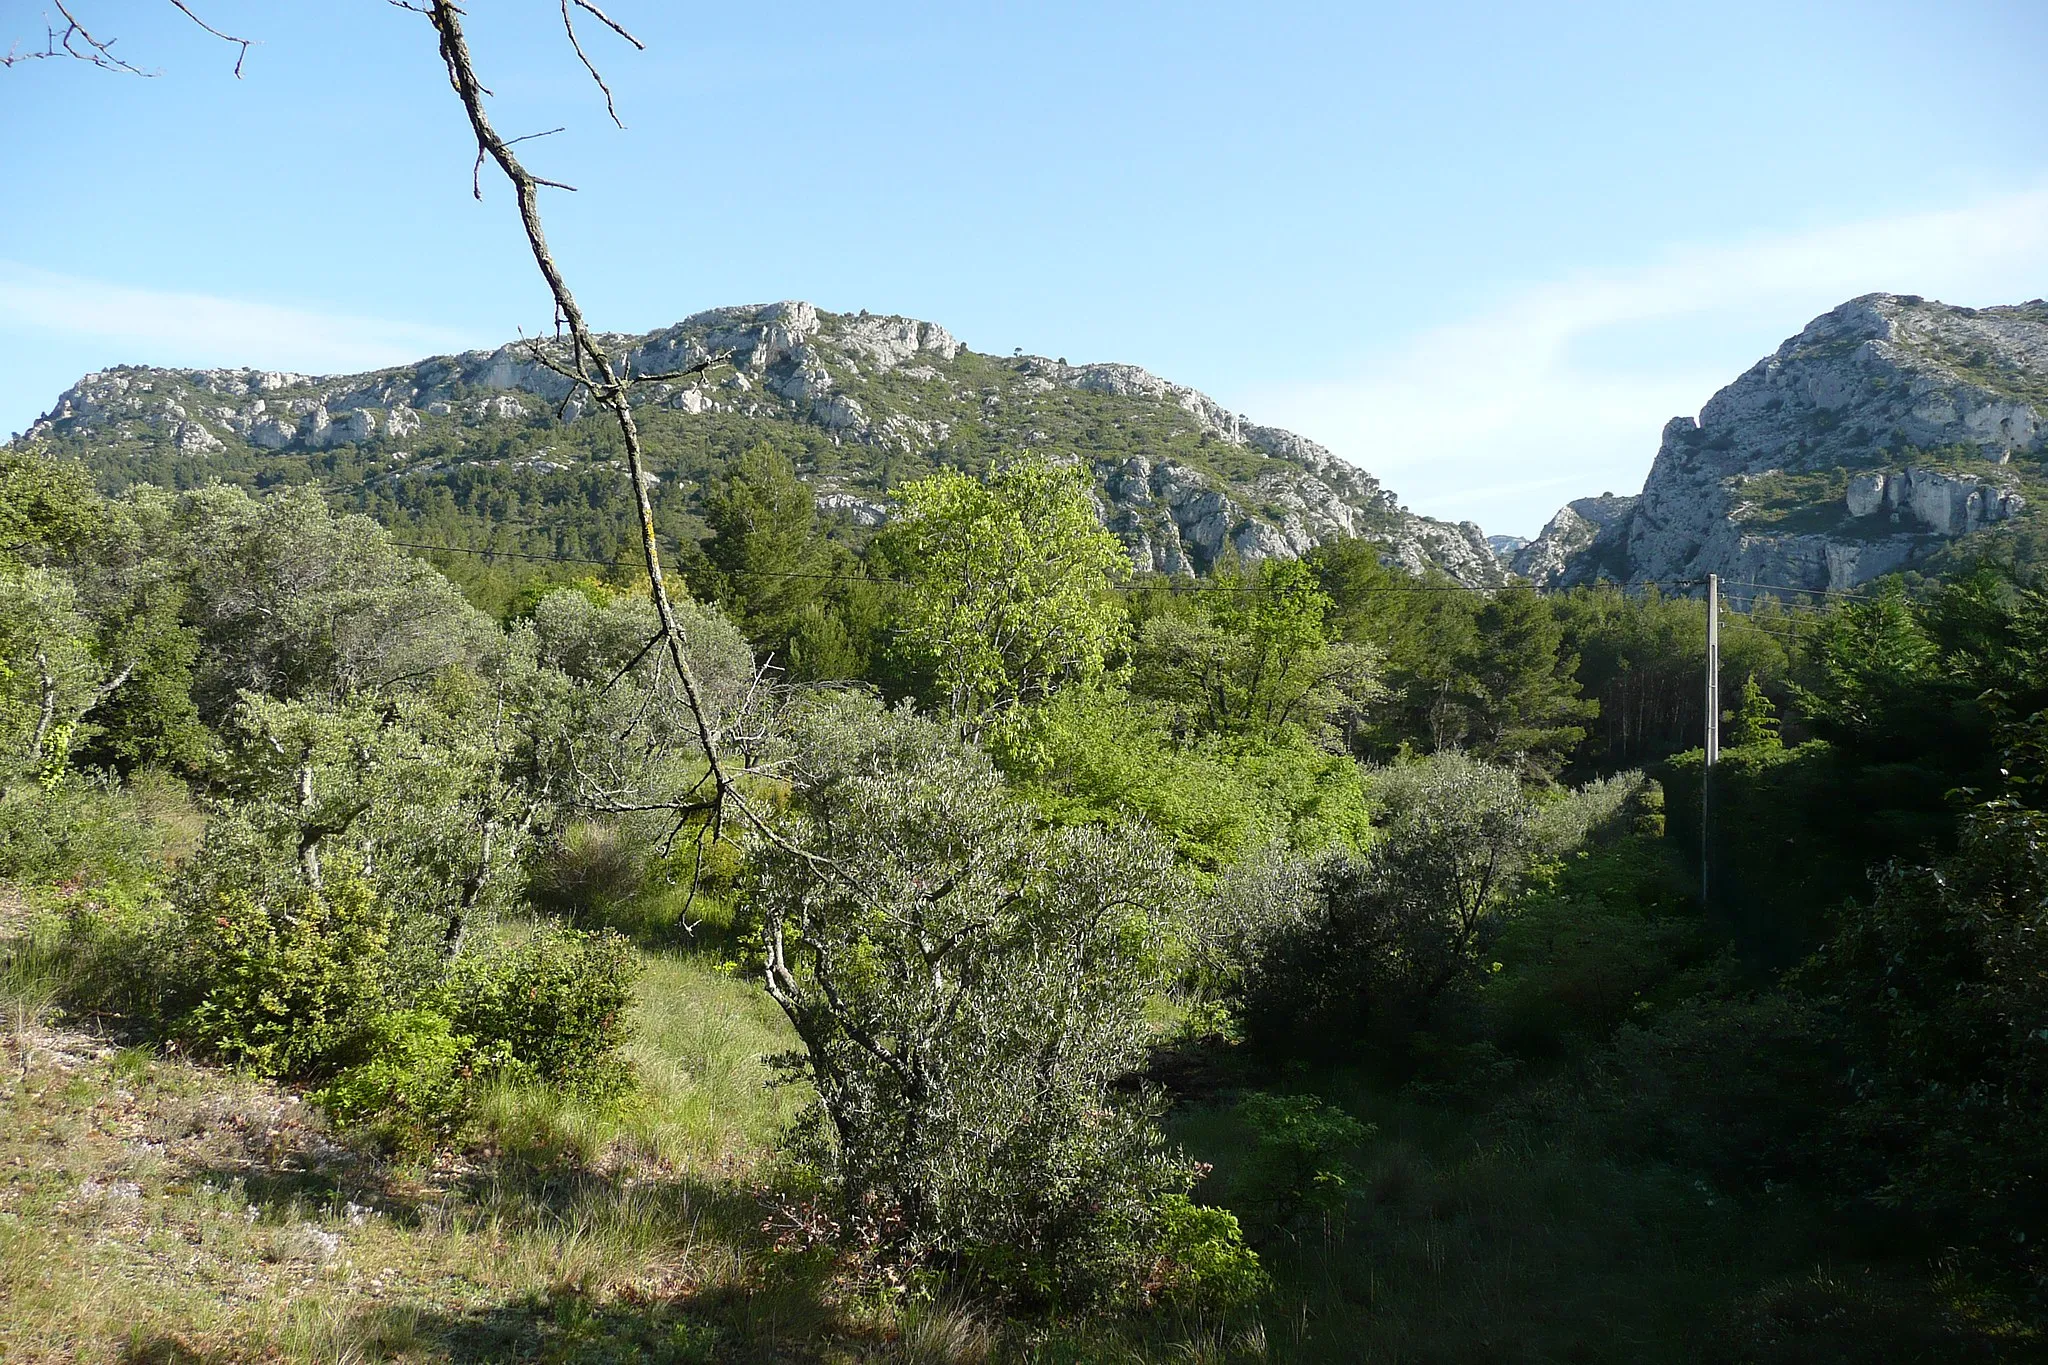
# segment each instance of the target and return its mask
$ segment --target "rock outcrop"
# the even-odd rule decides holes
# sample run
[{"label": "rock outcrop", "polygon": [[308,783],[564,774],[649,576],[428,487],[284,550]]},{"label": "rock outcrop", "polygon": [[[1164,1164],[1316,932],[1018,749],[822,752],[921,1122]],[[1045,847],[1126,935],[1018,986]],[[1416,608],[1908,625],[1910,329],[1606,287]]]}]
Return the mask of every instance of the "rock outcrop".
[{"label": "rock outcrop", "polygon": [[[940,463],[973,465],[1038,448],[1091,465],[1107,524],[1125,539],[1135,568],[1174,573],[1205,571],[1224,561],[1300,556],[1320,544],[1351,535],[1375,540],[1387,560],[1417,571],[1436,567],[1475,587],[1504,582],[1504,569],[1476,526],[1417,517],[1369,474],[1296,433],[1256,424],[1203,394],[1130,365],[974,354],[940,325],[893,316],[832,314],[797,301],[711,310],[647,335],[604,338],[634,374],[650,377],[634,391],[652,451],[688,436],[687,423],[722,423],[721,431],[795,423],[835,452],[828,469],[809,470],[825,509],[867,527],[887,517],[889,481]],[[173,446],[190,458],[307,455],[353,446],[381,460],[380,478],[447,478],[465,462],[542,469],[551,430],[604,420],[526,342],[353,376],[317,377],[252,370],[115,369],[84,377],[26,435],[79,453],[117,481],[124,460],[142,464]]]},{"label": "rock outcrop", "polygon": [[1956,540],[2023,518],[2048,484],[2048,302],[1970,310],[1905,296],[1861,296],[1825,314],[1710,399],[1699,415],[1670,421],[1640,497],[1585,499],[1567,506],[1513,561],[1514,571],[1551,587],[1609,579],[1630,583],[1688,583],[1712,572],[1741,584],[1838,590],[1941,557]]}]

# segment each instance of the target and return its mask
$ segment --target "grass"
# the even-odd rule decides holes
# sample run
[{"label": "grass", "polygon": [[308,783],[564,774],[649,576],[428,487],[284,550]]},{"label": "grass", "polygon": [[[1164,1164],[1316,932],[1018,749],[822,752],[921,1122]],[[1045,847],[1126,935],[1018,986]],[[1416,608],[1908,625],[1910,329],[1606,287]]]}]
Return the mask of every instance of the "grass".
[{"label": "grass", "polygon": [[[726,906],[706,900],[696,938],[679,937],[661,906],[649,909],[630,1050],[640,1084],[629,1100],[599,1105],[529,1088],[490,1095],[475,1143],[423,1165],[394,1165],[285,1089],[71,1029],[53,1015],[59,957],[40,950],[29,899],[0,899],[0,1360],[109,1362],[360,1361],[1104,1362],[1865,1362],[2036,1359],[2040,1345],[2007,1300],[1979,1291],[1952,1271],[1847,1240],[1811,1202],[1720,1191],[1669,1165],[1622,1160],[1576,1124],[1523,1118],[1497,1094],[1394,1087],[1346,1070],[1264,1069],[1223,1048],[1169,1121],[1171,1138],[1214,1169],[1197,1196],[1239,1209],[1275,1283],[1256,1315],[1220,1322],[1168,1313],[1151,1320],[1015,1318],[955,1297],[921,1302],[854,1278],[822,1256],[770,1248],[759,1193],[776,1172],[775,1140],[806,1096],[775,1084],[764,1058],[791,1047],[789,1027],[755,984],[728,971]],[[1231,1100],[1232,1086],[1312,1090],[1375,1128],[1348,1158],[1356,1173],[1340,1217],[1281,1229],[1263,1222],[1246,1156],[1258,1143]],[[1586,968],[1636,979],[1605,955]],[[1523,953],[1559,981],[1583,976]]]},{"label": "grass", "polygon": [[703,959],[669,951],[646,954],[631,1054],[642,1083],[628,1103],[583,1105],[533,1089],[492,1095],[476,1147],[420,1167],[400,1167],[341,1133],[289,1090],[53,1025],[49,1007],[60,984],[48,978],[24,900],[9,897],[0,921],[0,993],[10,1020],[0,1051],[0,1361],[413,1360],[852,1360],[868,1358],[888,1326],[846,1297],[825,1264],[768,1250],[754,1189],[770,1164],[773,1140],[803,1095],[773,1086],[762,1056],[788,1047],[786,1025],[758,991]]},{"label": "grass", "polygon": [[[1341,1220],[1254,1233],[1276,1286],[1263,1316],[1269,1356],[1284,1361],[1400,1362],[1927,1361],[2040,1358],[2041,1344],[2004,1301],[1986,1299],[1961,1281],[1946,1282],[1922,1263],[1892,1261],[1840,1243],[1820,1209],[1798,1201],[1746,1198],[1715,1190],[1669,1165],[1628,1165],[1554,1139],[1501,1132],[1479,1118],[1404,1097],[1356,1077],[1329,1073],[1316,1088],[1378,1129],[1354,1156],[1359,1175]],[[1243,1158],[1255,1139],[1227,1105],[1210,1105],[1181,1112],[1172,1135],[1217,1168],[1198,1195],[1228,1205],[1246,1175]]]},{"label": "grass", "polygon": [[594,1104],[530,1089],[500,1091],[487,1099],[483,1125],[503,1151],[542,1150],[589,1165],[621,1160],[695,1178],[741,1179],[766,1165],[775,1138],[805,1100],[800,1088],[774,1085],[762,1058],[791,1049],[796,1041],[776,1007],[753,982],[737,978],[712,961],[682,952],[643,952],[634,1034],[628,1054],[640,1081],[635,1094],[620,1104]]}]

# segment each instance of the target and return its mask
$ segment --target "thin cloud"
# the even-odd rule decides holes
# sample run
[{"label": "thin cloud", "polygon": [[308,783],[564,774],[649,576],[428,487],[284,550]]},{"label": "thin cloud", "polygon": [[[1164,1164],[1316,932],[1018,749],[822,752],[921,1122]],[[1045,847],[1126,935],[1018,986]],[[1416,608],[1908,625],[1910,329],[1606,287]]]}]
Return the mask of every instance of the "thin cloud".
[{"label": "thin cloud", "polygon": [[138,288],[0,262],[0,325],[14,332],[42,333],[103,343],[120,351],[120,359],[137,363],[195,366],[250,366],[319,373],[348,372],[376,368],[474,344],[474,340],[445,328],[302,310],[209,295]]},{"label": "thin cloud", "polygon": [[1488,314],[1427,330],[1369,359],[1356,373],[1332,380],[1273,386],[1245,396],[1244,408],[1315,437],[1384,478],[1418,511],[1479,521],[1489,529],[1532,533],[1554,508],[1523,494],[1542,491],[1530,476],[1551,473],[1574,484],[1573,496],[1638,490],[1668,417],[1696,412],[1710,395],[1817,315],[1854,296],[1875,291],[1913,293],[1974,306],[2021,301],[2048,292],[2048,187],[1989,197],[1960,209],[1879,219],[1746,243],[1677,247],[1645,265],[1580,272],[1523,289]]}]

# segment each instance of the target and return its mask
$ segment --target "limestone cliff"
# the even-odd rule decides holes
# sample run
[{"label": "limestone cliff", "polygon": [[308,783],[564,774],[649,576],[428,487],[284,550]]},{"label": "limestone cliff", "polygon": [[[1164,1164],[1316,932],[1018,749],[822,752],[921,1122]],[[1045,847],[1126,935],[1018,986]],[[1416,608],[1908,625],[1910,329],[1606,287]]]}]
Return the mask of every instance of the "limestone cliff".
[{"label": "limestone cliff", "polygon": [[[941,464],[973,468],[1017,450],[1041,449],[1091,465],[1107,524],[1130,546],[1134,567],[1176,573],[1207,570],[1224,558],[1294,557],[1333,539],[1356,535],[1377,541],[1385,557],[1415,570],[1435,566],[1474,586],[1502,582],[1503,569],[1474,524],[1440,522],[1410,513],[1372,476],[1295,433],[1256,424],[1200,393],[1131,366],[973,353],[941,326],[903,317],[828,313],[802,302],[710,310],[653,333],[606,339],[638,375],[675,374],[714,356],[727,359],[705,374],[643,384],[634,399],[663,477],[693,487],[717,471],[682,452],[726,449],[773,433],[813,453],[800,464],[826,509],[864,527],[886,519],[892,485]],[[192,478],[270,458],[304,468],[347,451],[378,480],[446,479],[482,462],[569,478],[603,420],[574,400],[565,381],[518,343],[361,375],[320,377],[249,370],[116,369],[84,377],[25,436],[82,456],[106,478]]]},{"label": "limestone cliff", "polygon": [[1514,570],[1548,586],[1608,579],[1634,583],[1685,581],[1715,573],[1738,582],[1840,590],[1896,570],[1942,562],[1959,539],[2015,523],[2048,491],[2048,302],[1970,310],[1907,296],[1871,294],[1824,314],[1709,400],[1698,416],[1668,422],[1641,496],[1573,502],[1514,558]]}]

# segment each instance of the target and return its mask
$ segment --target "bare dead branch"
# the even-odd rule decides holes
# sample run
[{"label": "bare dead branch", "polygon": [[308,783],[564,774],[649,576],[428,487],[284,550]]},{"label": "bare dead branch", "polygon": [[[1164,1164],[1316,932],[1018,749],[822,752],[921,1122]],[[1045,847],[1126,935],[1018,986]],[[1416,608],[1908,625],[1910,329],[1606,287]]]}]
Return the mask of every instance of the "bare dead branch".
[{"label": "bare dead branch", "polygon": [[510,146],[523,142],[557,134],[566,130],[563,126],[541,132],[528,134],[508,139],[506,145]]},{"label": "bare dead branch", "polygon": [[704,373],[731,358],[735,351],[727,348],[681,369],[657,374],[632,376],[633,382],[642,383],[673,381]]},{"label": "bare dead branch", "polygon": [[[751,805],[739,780],[749,772],[728,762],[725,728],[713,715],[689,654],[689,641],[669,593],[654,522],[644,448],[629,396],[634,381],[626,364],[613,362],[588,324],[547,243],[538,205],[540,187],[571,188],[532,174],[493,125],[483,102],[489,93],[478,78],[462,24],[463,10],[452,0],[429,0],[424,6],[389,0],[394,6],[426,14],[438,34],[439,48],[453,91],[463,107],[478,145],[478,169],[486,157],[496,163],[512,187],[530,252],[554,301],[558,331],[566,328],[569,360],[565,368],[548,355],[542,362],[574,378],[614,417],[621,435],[638,518],[650,594],[660,625],[664,661],[673,668],[707,772],[682,798],[669,800],[658,807],[707,820],[699,837],[723,838],[727,813],[734,812],[763,840],[801,861],[832,874],[864,897],[869,893],[836,861],[801,847]],[[564,0],[564,16],[574,34],[568,3],[589,13],[638,48],[644,46],[588,0]],[[723,357],[714,357],[683,373],[699,372]],[[708,783],[708,796],[695,796]]]},{"label": "bare dead branch", "polygon": [[645,44],[589,0],[574,0],[575,5],[593,16],[637,50],[645,51]]},{"label": "bare dead branch", "polygon": [[117,38],[101,39],[92,34],[69,10],[61,0],[54,0],[57,10],[66,23],[62,32],[46,27],[46,46],[41,52],[26,54],[32,58],[67,56],[101,69],[150,78],[158,73],[144,71],[114,54],[111,49]]},{"label": "bare dead branch", "polygon": [[624,125],[618,115],[612,93],[602,75],[583,50],[576,32],[570,7],[570,0],[561,0],[561,13],[567,37],[574,52],[604,96],[608,114],[615,126],[623,130]]},{"label": "bare dead branch", "polygon": [[[80,61],[99,69],[154,79],[160,72],[143,70],[112,52],[117,38],[100,38],[87,29],[62,0],[52,0],[65,25],[62,29],[46,25],[46,41],[43,49],[23,52],[18,42],[0,60],[0,68],[9,68],[26,61],[65,57]],[[237,45],[239,50],[233,71],[236,78],[241,79],[248,52],[255,40],[239,38],[216,29],[194,12],[184,0],[169,0],[172,5],[203,30],[222,41]]]},{"label": "bare dead branch", "polygon": [[244,64],[253,40],[232,36],[214,28],[190,9],[184,0],[169,0],[173,5],[190,20],[211,35],[229,43],[238,44],[240,49],[233,72],[236,79],[242,78]]}]

